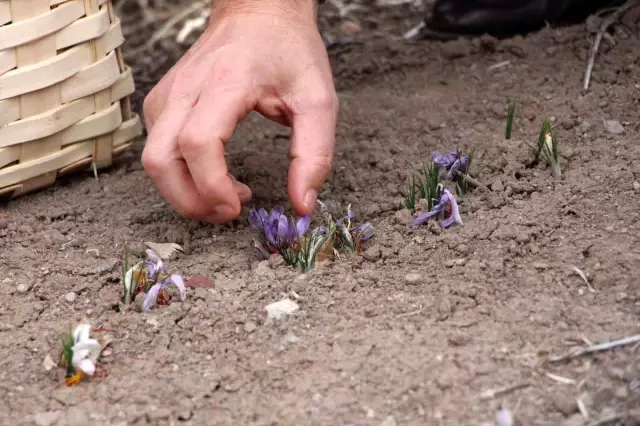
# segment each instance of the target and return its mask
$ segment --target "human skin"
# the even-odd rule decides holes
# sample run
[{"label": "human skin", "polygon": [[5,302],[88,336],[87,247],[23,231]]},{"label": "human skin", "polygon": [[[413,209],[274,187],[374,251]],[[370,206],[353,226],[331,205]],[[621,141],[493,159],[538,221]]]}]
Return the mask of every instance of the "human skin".
[{"label": "human skin", "polygon": [[309,214],[314,210],[318,192],[330,173],[334,151],[338,103],[327,53],[316,24],[317,0],[215,0],[209,26],[199,39],[148,95],[144,103],[144,115],[149,135],[142,156],[142,164],[164,197],[178,213],[189,219],[222,223],[237,218],[241,211],[241,205],[250,202],[252,195],[250,188],[238,182],[229,174],[223,151],[238,123],[253,110],[274,121],[292,127],[288,181],[288,195],[293,208],[298,214]]}]

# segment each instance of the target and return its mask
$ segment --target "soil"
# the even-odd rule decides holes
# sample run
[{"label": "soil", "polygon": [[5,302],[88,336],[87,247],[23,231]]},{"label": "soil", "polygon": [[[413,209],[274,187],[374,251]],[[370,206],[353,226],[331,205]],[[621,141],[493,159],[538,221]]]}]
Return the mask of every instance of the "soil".
[{"label": "soil", "polygon": [[[519,425],[584,425],[619,413],[622,418],[605,424],[636,425],[640,418],[623,414],[640,406],[640,351],[632,345],[559,363],[544,362],[548,354],[561,354],[585,345],[622,338],[640,333],[640,120],[640,48],[638,27],[617,27],[614,46],[605,41],[597,61],[590,93],[582,94],[581,80],[592,37],[583,26],[548,28],[524,38],[404,42],[400,36],[421,20],[421,9],[411,5],[355,10],[347,22],[328,4],[320,16],[324,34],[332,37],[331,55],[341,102],[335,169],[320,198],[334,207],[351,204],[361,219],[373,222],[377,233],[362,255],[354,254],[320,266],[305,276],[275,260],[259,262],[251,245],[254,235],[245,218],[223,226],[186,222],[172,212],[144,172],[139,161],[143,140],[95,180],[90,173],[63,178],[53,187],[4,203],[0,212],[0,424],[13,425],[493,425],[497,408],[508,407]],[[464,225],[442,230],[432,224],[409,230],[401,204],[408,171],[434,150],[475,149],[476,177],[492,190],[475,190],[459,202]],[[256,208],[286,202],[288,130],[252,115],[238,129],[227,153],[233,174],[253,188]],[[167,263],[190,280],[186,299],[141,314],[135,307],[115,309],[121,291],[120,270],[124,244],[140,255],[146,241],[179,243],[185,248]],[[120,9],[128,39],[126,57],[135,70],[138,88],[134,101],[137,110],[145,94],[186,48],[167,38],[148,53],[138,49],[178,5],[157,4],[151,19],[130,5]],[[101,356],[99,376],[71,388],[61,384],[61,369],[46,370],[42,364],[48,354],[57,361],[62,334],[82,319],[101,329],[93,335],[111,340]],[[527,167],[529,149],[546,117],[551,117],[561,145],[563,180],[555,181],[545,166]],[[297,301],[301,310],[281,320],[268,320],[264,306],[287,297]],[[504,140],[506,105],[515,98],[518,103],[513,140]],[[619,120],[625,132],[614,135],[605,129],[604,120]],[[484,391],[517,385],[524,386],[487,399]],[[583,270],[596,292],[591,292],[573,268]]]}]

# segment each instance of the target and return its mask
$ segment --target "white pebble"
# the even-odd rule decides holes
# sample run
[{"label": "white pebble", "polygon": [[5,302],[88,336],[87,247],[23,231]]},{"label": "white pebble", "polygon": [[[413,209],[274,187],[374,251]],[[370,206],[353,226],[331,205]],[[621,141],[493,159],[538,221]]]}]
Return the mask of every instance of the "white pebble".
[{"label": "white pebble", "polygon": [[72,303],[76,300],[77,295],[73,292],[68,292],[64,297],[67,302]]}]

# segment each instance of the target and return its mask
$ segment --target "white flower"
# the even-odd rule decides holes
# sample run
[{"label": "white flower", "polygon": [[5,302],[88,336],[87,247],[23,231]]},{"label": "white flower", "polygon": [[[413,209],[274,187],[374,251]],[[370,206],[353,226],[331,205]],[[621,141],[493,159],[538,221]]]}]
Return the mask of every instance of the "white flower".
[{"label": "white flower", "polygon": [[74,330],[73,337],[74,341],[72,362],[74,369],[82,371],[85,375],[92,376],[95,372],[97,359],[102,349],[97,340],[89,338],[91,327],[87,324],[81,324]]},{"label": "white flower", "polygon": [[[125,275],[124,285],[127,294],[130,294],[132,289],[131,289],[134,273],[138,273],[141,270],[142,262],[139,262],[127,271]],[[133,289],[136,290],[138,289]]]}]

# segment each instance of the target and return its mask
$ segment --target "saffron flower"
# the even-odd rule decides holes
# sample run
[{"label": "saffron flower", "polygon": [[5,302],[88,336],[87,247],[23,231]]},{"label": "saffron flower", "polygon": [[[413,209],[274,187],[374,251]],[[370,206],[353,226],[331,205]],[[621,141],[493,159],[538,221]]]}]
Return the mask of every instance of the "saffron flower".
[{"label": "saffron flower", "polygon": [[360,250],[362,244],[372,238],[374,234],[374,230],[372,224],[368,223],[364,223],[356,226],[352,226],[352,221],[355,217],[355,213],[351,210],[351,204],[347,208],[347,215],[335,222],[339,239],[345,249],[352,252]]},{"label": "saffron flower", "polygon": [[452,151],[445,154],[441,154],[437,152],[432,152],[432,158],[434,163],[440,167],[440,178],[444,180],[455,181],[457,176],[457,172],[466,173],[469,165],[469,156],[465,154],[462,154],[458,151]]},{"label": "saffron flower", "polygon": [[444,189],[444,191],[439,191],[442,193],[437,204],[428,212],[421,215],[414,219],[409,225],[411,227],[422,225],[431,218],[442,214],[444,218],[439,221],[440,226],[445,229],[450,227],[455,223],[461,225],[463,224],[456,199],[448,189]]},{"label": "saffron flower", "polygon": [[253,209],[249,211],[249,224],[260,234],[260,241],[254,241],[254,245],[258,250],[262,257],[267,257],[271,254],[281,254],[288,264],[295,264],[294,253],[297,242],[304,237],[308,230],[311,222],[311,217],[307,215],[294,219],[288,219],[284,212],[284,207],[280,206],[276,206],[269,213],[264,209],[257,210]]},{"label": "saffron flower", "polygon": [[183,302],[186,297],[186,287],[183,278],[178,274],[175,273],[155,283],[148,291],[143,302],[143,311],[148,311],[156,304],[161,292],[171,285],[175,286],[179,290],[180,298]]},{"label": "saffron flower", "polygon": [[67,385],[71,386],[80,382],[84,376],[94,376],[96,369],[96,364],[102,348],[97,340],[90,338],[91,327],[87,324],[81,324],[76,327],[74,331],[67,334],[62,345],[62,364],[67,370],[65,381]]}]

